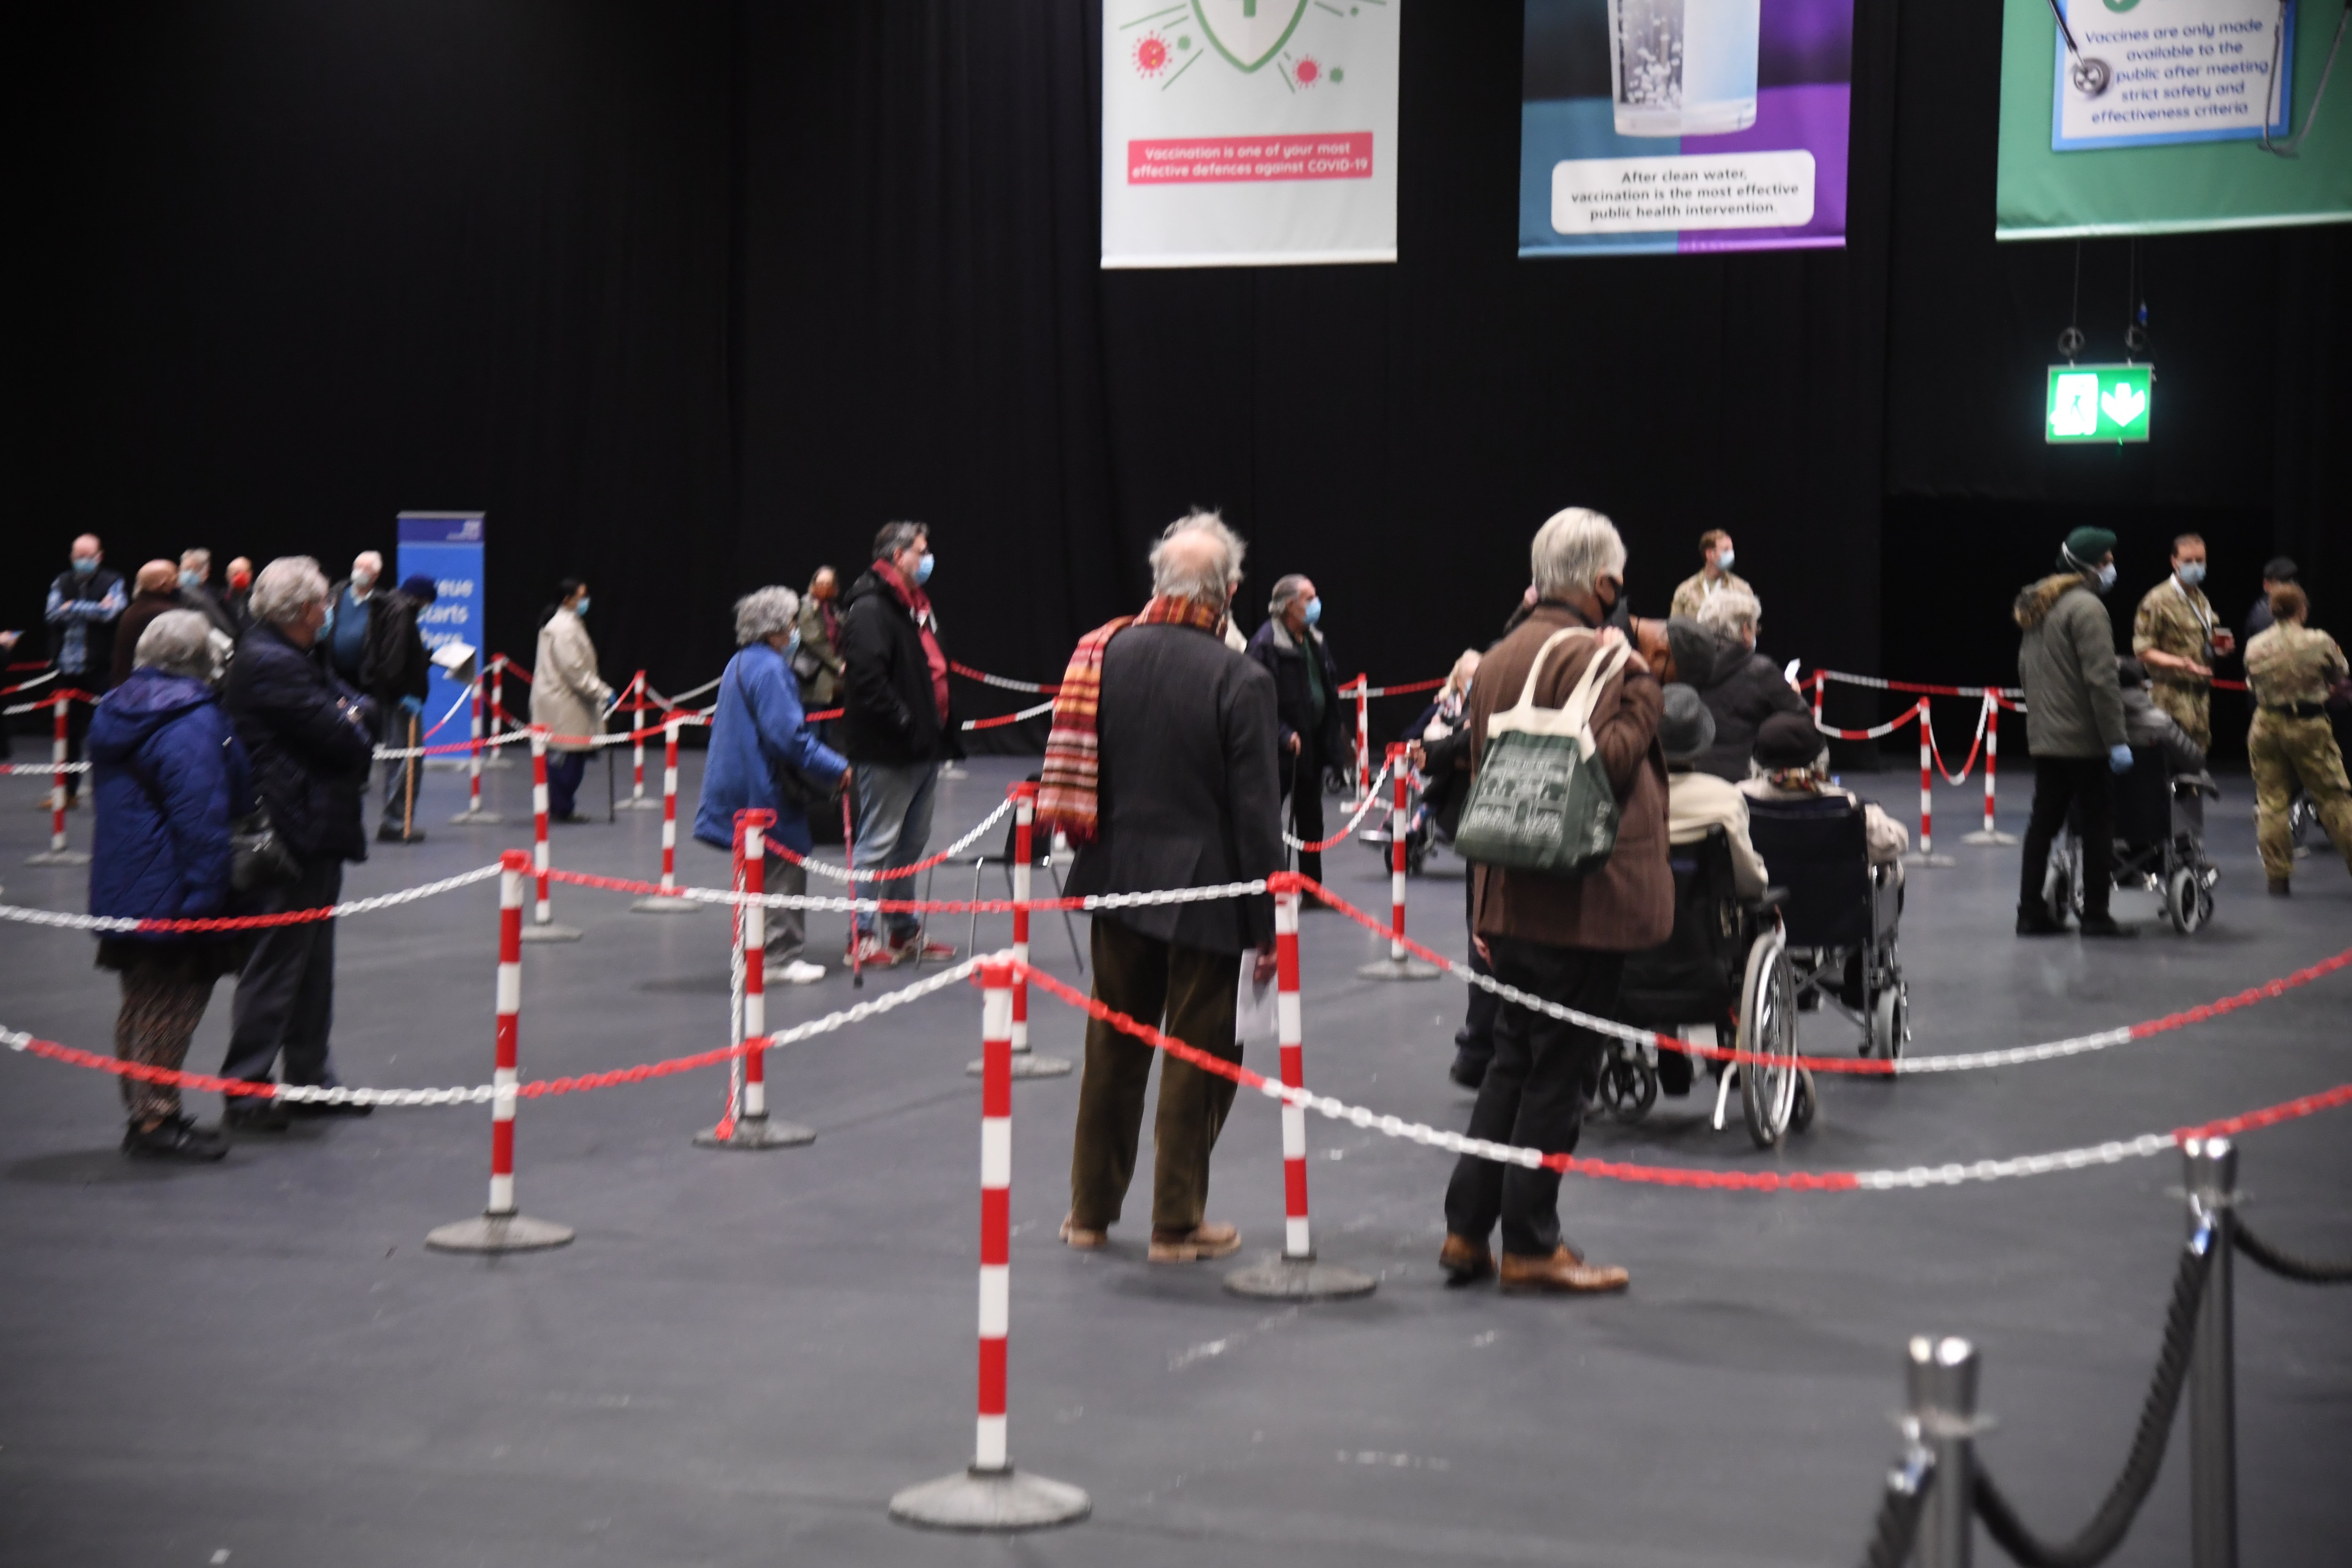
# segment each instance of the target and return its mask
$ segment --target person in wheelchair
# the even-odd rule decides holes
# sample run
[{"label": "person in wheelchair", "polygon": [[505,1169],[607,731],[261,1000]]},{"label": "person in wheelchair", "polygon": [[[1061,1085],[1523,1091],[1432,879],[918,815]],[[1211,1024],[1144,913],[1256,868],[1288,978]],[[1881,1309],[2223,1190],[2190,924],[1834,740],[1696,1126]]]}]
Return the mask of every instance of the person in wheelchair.
[{"label": "person in wheelchair", "polygon": [[[1754,774],[1738,787],[1751,800],[1785,803],[1823,799],[1858,800],[1854,793],[1828,782],[1828,747],[1810,714],[1775,713],[1759,727],[1754,754]],[[1899,887],[1904,881],[1903,855],[1908,850],[1908,831],[1874,803],[1863,802],[1869,865],[1892,868],[1893,882]]]},{"label": "person in wheelchair", "polygon": [[1714,716],[1694,687],[1676,682],[1664,688],[1664,709],[1658,733],[1668,768],[1669,842],[1677,847],[1700,844],[1712,829],[1720,829],[1726,837],[1738,898],[1753,900],[1761,897],[1767,886],[1767,869],[1749,838],[1748,801],[1738,789],[1698,767],[1713,745],[1717,731]]},{"label": "person in wheelchair", "polygon": [[2173,717],[2154,702],[2144,665],[2135,657],[2118,658],[2118,679],[2125,711],[2127,742],[2137,752],[2160,756],[2171,794],[2170,827],[2174,837],[2202,843],[2203,801],[2208,795],[2218,798],[2219,791],[2207,768],[2207,754]]}]

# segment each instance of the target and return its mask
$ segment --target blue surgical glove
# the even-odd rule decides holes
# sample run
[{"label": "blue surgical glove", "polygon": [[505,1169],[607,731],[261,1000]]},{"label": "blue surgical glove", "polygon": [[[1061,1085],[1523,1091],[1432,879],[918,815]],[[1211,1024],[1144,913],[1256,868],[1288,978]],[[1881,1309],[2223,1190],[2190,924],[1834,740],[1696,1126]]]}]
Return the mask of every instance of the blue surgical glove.
[{"label": "blue surgical glove", "polygon": [[2116,774],[2127,773],[2133,765],[2133,754],[2129,744],[2118,744],[2110,748],[2109,758],[2111,772]]},{"label": "blue surgical glove", "polygon": [[409,696],[404,696],[399,700],[399,706],[405,712],[414,717],[422,717],[424,710],[423,700]]}]

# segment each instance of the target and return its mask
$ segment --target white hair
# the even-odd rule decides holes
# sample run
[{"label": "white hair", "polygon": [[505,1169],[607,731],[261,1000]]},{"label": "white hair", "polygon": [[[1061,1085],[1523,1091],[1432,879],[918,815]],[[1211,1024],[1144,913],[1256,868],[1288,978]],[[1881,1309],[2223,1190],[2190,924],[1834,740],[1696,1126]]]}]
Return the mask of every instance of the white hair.
[{"label": "white hair", "polygon": [[353,558],[352,570],[355,574],[363,566],[372,571],[380,580],[383,570],[383,559],[380,552],[371,550],[362,552]]},{"label": "white hair", "polygon": [[1607,516],[1587,509],[1571,507],[1554,514],[1536,534],[1531,550],[1532,578],[1539,595],[1567,591],[1591,591],[1598,579],[1604,576],[1623,577],[1627,552],[1618,531]]},{"label": "white hair", "polygon": [[[1240,570],[1236,551],[1242,542],[1213,513],[1193,513],[1165,531],[1149,554],[1155,596],[1186,600],[1221,607],[1227,603],[1231,584]],[[1211,548],[1198,552],[1171,550],[1171,545],[1194,536],[1205,541]]]},{"label": "white hair", "polygon": [[799,607],[799,596],[789,587],[772,585],[760,588],[738,600],[735,606],[735,633],[739,646],[746,647],[772,636],[792,633]]},{"label": "white hair", "polygon": [[203,547],[192,547],[182,552],[179,564],[184,569],[192,569],[208,574],[212,561],[211,551]]},{"label": "white hair", "polygon": [[316,559],[307,556],[280,557],[268,563],[257,575],[248,603],[249,611],[257,621],[282,626],[299,621],[310,605],[326,603],[330,587]]},{"label": "white hair", "polygon": [[1732,637],[1743,637],[1759,626],[1761,616],[1760,601],[1752,594],[1740,590],[1725,588],[1706,596],[1696,618],[1703,627]]},{"label": "white hair", "polygon": [[135,647],[134,665],[138,668],[155,668],[167,674],[209,680],[214,675],[214,658],[209,645],[210,623],[200,612],[175,609],[158,616],[143,629]]}]

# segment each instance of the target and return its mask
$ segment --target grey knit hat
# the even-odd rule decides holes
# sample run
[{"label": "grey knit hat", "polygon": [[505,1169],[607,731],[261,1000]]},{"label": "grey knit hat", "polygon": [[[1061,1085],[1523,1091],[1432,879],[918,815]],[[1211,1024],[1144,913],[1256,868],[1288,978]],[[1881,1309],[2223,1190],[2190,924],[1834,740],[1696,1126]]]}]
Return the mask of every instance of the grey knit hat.
[{"label": "grey knit hat", "polygon": [[1693,686],[1677,682],[1664,687],[1664,710],[1657,731],[1661,746],[1669,763],[1694,761],[1715,742],[1716,721]]}]

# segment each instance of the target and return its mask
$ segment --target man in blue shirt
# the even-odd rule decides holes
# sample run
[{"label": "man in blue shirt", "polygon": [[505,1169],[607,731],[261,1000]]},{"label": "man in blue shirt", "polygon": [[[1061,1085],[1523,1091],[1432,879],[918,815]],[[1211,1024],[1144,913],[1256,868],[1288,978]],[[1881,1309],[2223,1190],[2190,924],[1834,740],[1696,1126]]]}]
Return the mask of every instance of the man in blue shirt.
[{"label": "man in blue shirt", "polygon": [[331,588],[326,627],[320,640],[327,647],[329,664],[344,683],[356,689],[362,688],[362,667],[373,612],[374,591],[383,570],[383,557],[375,551],[364,551],[354,557],[351,576]]},{"label": "man in blue shirt", "polygon": [[[102,566],[101,542],[94,534],[83,534],[72,541],[69,569],[54,579],[47,595],[45,619],[53,629],[53,654],[60,689],[76,688],[96,695],[104,691],[110,671],[114,624],[129,605],[121,575]],[[89,703],[68,702],[68,761],[79,761],[89,718]],[[76,803],[80,774],[65,774],[66,805],[70,809]],[[42,810],[52,809],[49,800],[37,802]]]}]

